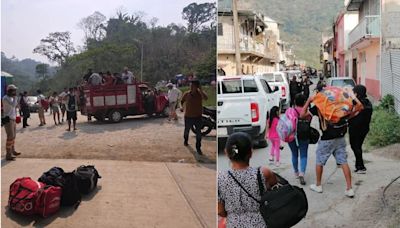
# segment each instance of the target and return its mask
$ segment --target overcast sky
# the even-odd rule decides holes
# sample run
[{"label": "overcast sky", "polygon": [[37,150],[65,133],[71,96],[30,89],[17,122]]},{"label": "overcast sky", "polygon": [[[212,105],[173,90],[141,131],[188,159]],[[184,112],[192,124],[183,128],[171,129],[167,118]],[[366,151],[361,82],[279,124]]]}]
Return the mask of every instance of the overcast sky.
[{"label": "overcast sky", "polygon": [[60,31],[70,31],[72,34],[72,40],[75,46],[83,44],[83,32],[78,28],[77,23],[84,17],[86,17],[98,11],[105,15],[107,19],[116,15],[116,11],[122,8],[126,13],[130,14],[136,11],[143,11],[146,15],[145,20],[148,21],[154,17],[159,18],[158,25],[167,25],[171,23],[184,24],[181,12],[184,7],[193,2],[201,3],[206,2],[213,2],[213,0],[1,0],[1,51],[5,52],[8,58],[14,55],[19,59],[30,58],[41,61],[48,62],[46,58],[32,52],[35,47],[39,45],[41,39],[46,37],[51,32]]}]

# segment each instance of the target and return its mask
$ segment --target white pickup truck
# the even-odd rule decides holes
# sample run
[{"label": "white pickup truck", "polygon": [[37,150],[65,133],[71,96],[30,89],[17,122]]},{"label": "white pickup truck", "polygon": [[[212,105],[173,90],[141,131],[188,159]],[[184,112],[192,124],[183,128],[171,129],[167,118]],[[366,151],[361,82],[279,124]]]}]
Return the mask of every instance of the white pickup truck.
[{"label": "white pickup truck", "polygon": [[278,87],[278,91],[280,98],[281,105],[282,111],[283,111],[290,107],[290,99],[289,82],[284,72],[272,72],[268,73],[263,73],[256,75],[266,80],[269,84],[271,88],[275,89],[275,87]]},{"label": "white pickup truck", "polygon": [[218,77],[217,82],[217,112],[218,118],[217,125],[217,129],[219,144],[223,144],[224,140],[231,134],[235,132],[247,132],[253,139],[256,147],[267,147],[266,135],[267,129],[267,120],[270,111],[273,106],[279,106],[280,98],[278,92],[277,94],[278,88],[272,90],[267,81],[261,77],[245,75],[246,76],[235,76],[231,77],[227,76]]}]

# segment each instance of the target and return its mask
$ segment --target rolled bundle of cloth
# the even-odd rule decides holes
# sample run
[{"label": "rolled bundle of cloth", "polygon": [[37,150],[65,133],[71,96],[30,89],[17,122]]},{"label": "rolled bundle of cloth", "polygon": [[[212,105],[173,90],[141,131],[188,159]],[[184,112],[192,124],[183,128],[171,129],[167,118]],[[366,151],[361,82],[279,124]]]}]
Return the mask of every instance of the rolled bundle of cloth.
[{"label": "rolled bundle of cloth", "polygon": [[346,87],[342,88],[334,87],[324,87],[321,91],[316,94],[313,100],[313,102],[317,107],[321,115],[327,122],[332,123],[337,123],[341,120],[349,117],[351,113],[360,111],[364,108],[362,104],[355,101],[355,97],[351,87]]}]

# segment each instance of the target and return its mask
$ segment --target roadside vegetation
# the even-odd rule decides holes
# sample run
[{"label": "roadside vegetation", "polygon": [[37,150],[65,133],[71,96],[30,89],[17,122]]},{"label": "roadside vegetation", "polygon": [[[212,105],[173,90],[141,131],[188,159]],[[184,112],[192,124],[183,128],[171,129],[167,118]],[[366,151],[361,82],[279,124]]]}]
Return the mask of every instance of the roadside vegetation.
[{"label": "roadside vegetation", "polygon": [[52,78],[45,77],[35,86],[44,92],[59,91],[65,87],[76,86],[90,67],[95,72],[121,72],[126,65],[137,78],[141,79],[141,62],[143,58],[143,81],[154,84],[160,81],[173,79],[177,74],[195,75],[200,79],[208,79],[216,70],[216,32],[215,15],[216,7],[215,3],[191,3],[182,9],[182,17],[186,25],[177,24],[159,25],[157,18],[148,19],[143,12],[128,13],[120,10],[109,19],[98,11],[79,21],[78,26],[85,34],[83,47],[76,47],[71,40],[71,33],[67,31],[58,31],[50,33],[46,38],[42,39],[33,52],[44,56],[58,65],[58,70]]},{"label": "roadside vegetation", "polygon": [[370,131],[368,135],[366,140],[368,145],[374,148],[387,146],[396,143],[400,143],[400,116],[395,112],[394,105],[394,97],[391,95],[386,95],[381,101],[381,103],[377,106],[374,109],[370,126]]}]

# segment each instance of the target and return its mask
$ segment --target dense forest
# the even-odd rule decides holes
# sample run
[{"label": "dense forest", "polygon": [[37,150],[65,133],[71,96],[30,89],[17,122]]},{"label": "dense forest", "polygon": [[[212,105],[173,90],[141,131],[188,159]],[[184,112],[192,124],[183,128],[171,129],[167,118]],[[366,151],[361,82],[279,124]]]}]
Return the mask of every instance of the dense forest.
[{"label": "dense forest", "polygon": [[[41,79],[42,75],[38,75],[36,68],[37,66],[41,66],[43,63],[37,61],[32,59],[24,59],[20,60],[14,57],[7,57],[5,52],[1,52],[1,70],[11,74],[14,76],[14,83],[18,86],[21,91],[30,91],[34,90],[35,84]],[[47,65],[47,73],[46,77],[50,77],[56,73],[56,67],[51,67]]]},{"label": "dense forest", "polygon": [[78,22],[78,26],[85,32],[85,46],[78,51],[70,39],[70,32],[66,31],[50,33],[47,37],[42,39],[33,52],[46,56],[50,61],[59,64],[59,69],[54,77],[42,79],[38,85],[43,91],[60,90],[64,87],[76,85],[90,67],[95,72],[121,72],[125,66],[129,67],[136,77],[140,79],[141,67],[141,52],[143,47],[143,81],[154,83],[158,81],[172,79],[176,74],[195,75],[200,78],[205,78],[215,75],[216,63],[216,28],[215,24],[216,16],[216,3],[205,3],[201,4],[191,3],[182,10],[182,18],[186,21],[186,25],[172,24],[165,26],[157,26],[157,18],[146,21],[143,13],[135,12],[131,14],[119,11],[112,17],[108,19],[98,11]]},{"label": "dense forest", "polygon": [[[320,68],[319,54],[322,32],[332,33],[332,27],[335,17],[344,5],[343,0],[257,0],[238,0],[239,6],[247,9],[251,9],[262,12],[265,15],[283,24],[281,28],[281,39],[292,44],[297,58],[298,59],[306,60],[307,64]],[[231,0],[218,0],[218,8],[230,7]]]}]

